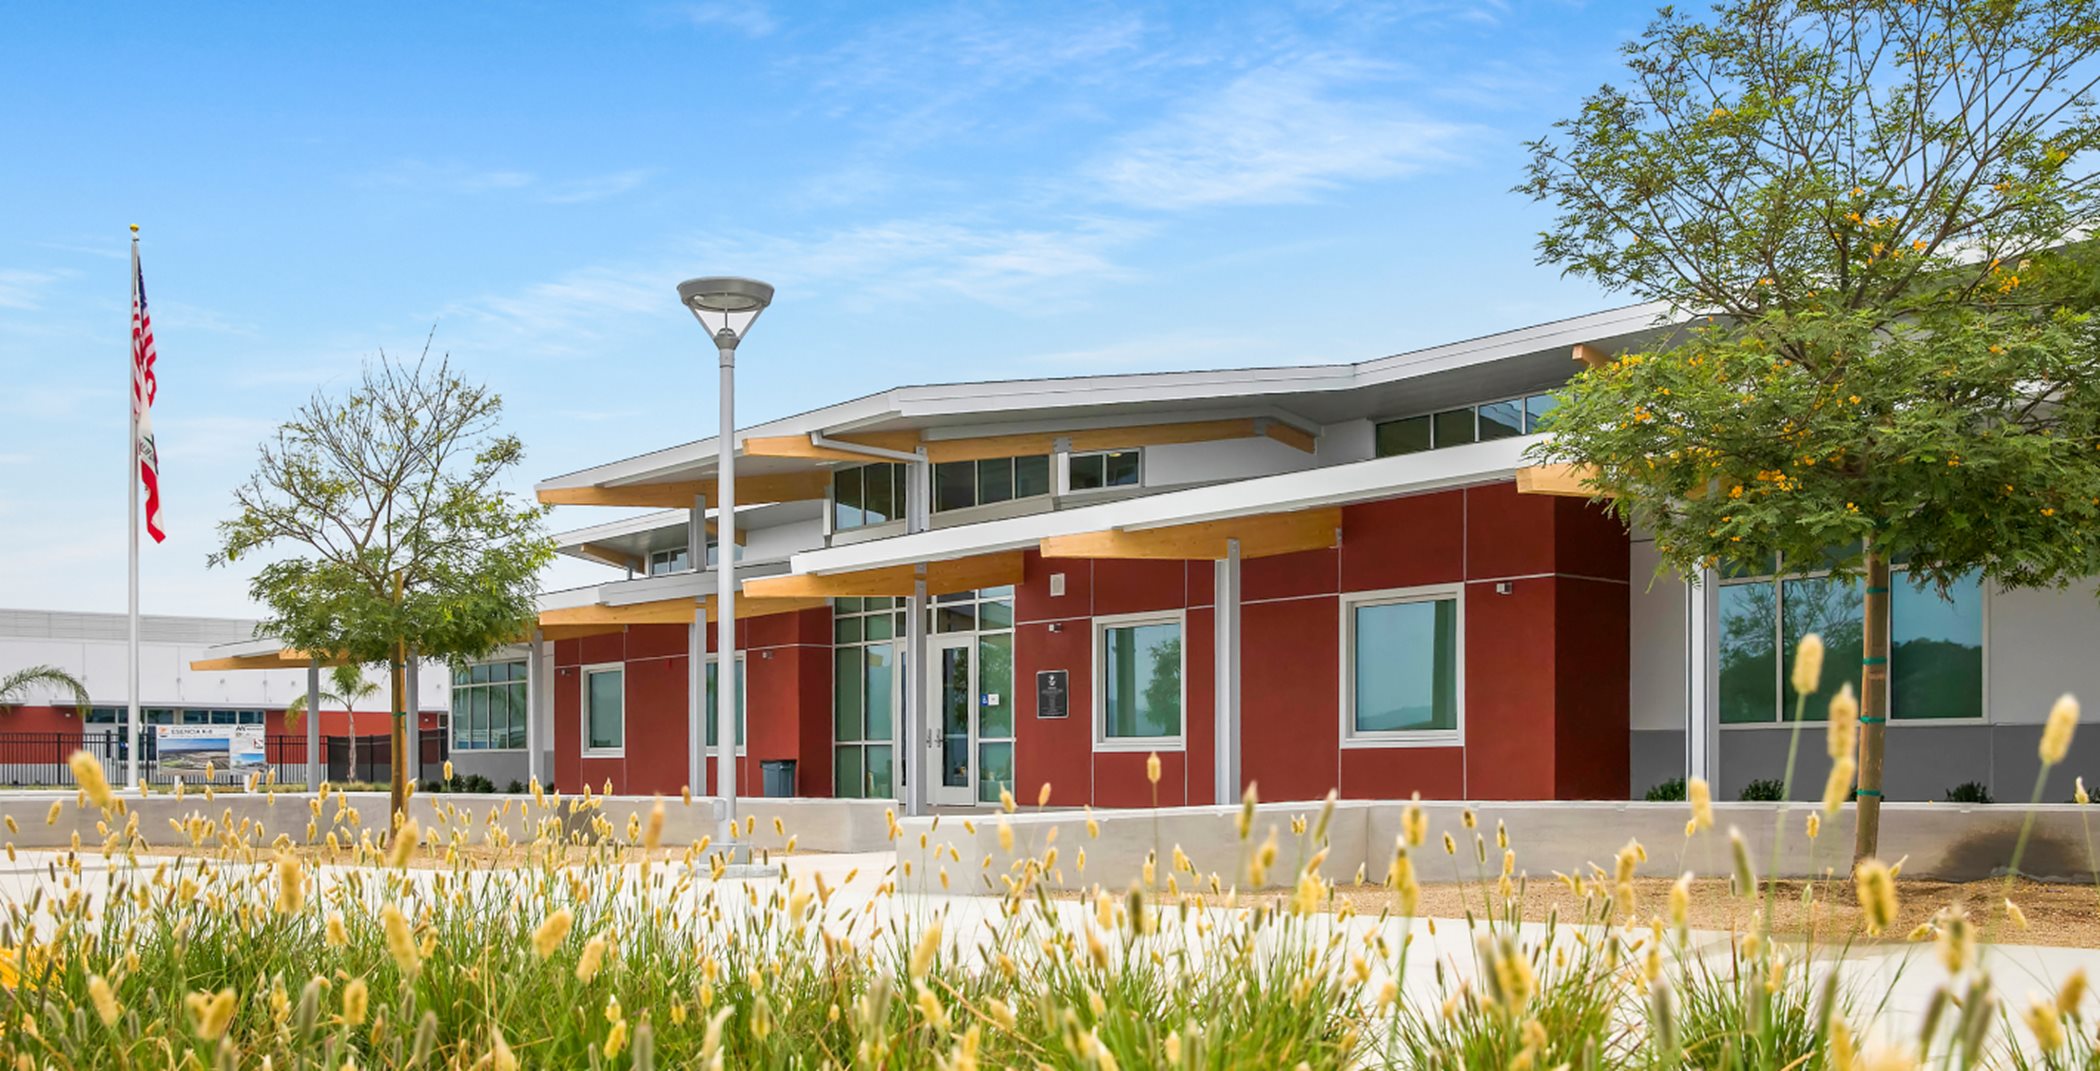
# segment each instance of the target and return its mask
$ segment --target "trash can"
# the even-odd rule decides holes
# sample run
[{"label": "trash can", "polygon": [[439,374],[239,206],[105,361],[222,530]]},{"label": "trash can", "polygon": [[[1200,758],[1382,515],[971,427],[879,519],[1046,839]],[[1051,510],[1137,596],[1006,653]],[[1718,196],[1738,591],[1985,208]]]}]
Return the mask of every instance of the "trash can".
[{"label": "trash can", "polygon": [[796,760],[769,760],[761,762],[762,782],[762,796],[769,798],[782,798],[794,796],[796,787]]}]

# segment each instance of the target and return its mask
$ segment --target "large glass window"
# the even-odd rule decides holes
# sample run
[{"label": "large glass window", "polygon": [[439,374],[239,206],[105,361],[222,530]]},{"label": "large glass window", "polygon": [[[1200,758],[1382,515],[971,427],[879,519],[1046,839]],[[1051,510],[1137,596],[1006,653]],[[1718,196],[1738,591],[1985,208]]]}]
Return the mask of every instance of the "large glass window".
[{"label": "large glass window", "polygon": [[885,597],[839,599],[834,602],[834,795],[843,798],[894,798],[893,768],[894,718],[899,688],[897,639],[904,630],[904,600]]},{"label": "large glass window", "polygon": [[1139,486],[1141,482],[1141,455],[1138,449],[1072,453],[1069,458],[1069,486],[1071,491],[1080,491]]},{"label": "large glass window", "polygon": [[671,549],[652,551],[648,559],[648,574],[652,576],[688,571],[691,567],[689,550],[685,546]]},{"label": "large glass window", "polygon": [[585,729],[585,748],[587,752],[620,752],[624,746],[624,671],[620,666],[587,668],[583,672],[583,698]]},{"label": "large glass window", "polygon": [[1475,442],[1475,410],[1469,407],[1435,413],[1432,420],[1435,440],[1438,448]]},{"label": "large glass window", "polygon": [[[710,750],[718,745],[718,660],[707,663],[705,674],[705,743]],[[746,721],[744,676],[745,660],[741,655],[736,660],[737,668],[734,693],[734,718],[735,746],[742,752],[746,743]]]},{"label": "large glass window", "polygon": [[834,469],[832,495],[834,530],[841,531],[866,526],[882,524],[900,518],[904,513],[906,472],[903,463],[882,462]]},{"label": "large glass window", "polygon": [[1519,436],[1525,433],[1525,411],[1523,398],[1483,404],[1477,407],[1478,421],[1478,439],[1485,441]]},{"label": "large glass window", "polygon": [[1375,455],[1381,457],[1402,455],[1429,450],[1433,445],[1431,420],[1428,414],[1380,423],[1375,428]]},{"label": "large glass window", "polygon": [[1374,427],[1374,452],[1377,457],[1397,456],[1480,441],[1489,441],[1539,432],[1541,418],[1557,404],[1550,394],[1536,394],[1379,422]]},{"label": "large glass window", "polygon": [[507,661],[457,667],[453,670],[450,728],[452,750],[523,749],[528,715],[525,661]]},{"label": "large glass window", "polygon": [[1131,747],[1181,747],[1182,727],[1182,627],[1178,618],[1146,621],[1106,621],[1097,625],[1097,746],[1119,744]]},{"label": "large glass window", "polygon": [[1904,583],[1891,585],[1891,705],[1894,718],[1972,718],[1980,716],[1984,668],[1982,594],[1980,585],[1973,578],[1951,588],[1944,597],[1936,589]]},{"label": "large glass window", "polygon": [[1349,660],[1348,735],[1353,738],[1420,740],[1423,733],[1455,733],[1459,729],[1461,653],[1460,593],[1453,588],[1368,598],[1347,604],[1347,656]]},{"label": "large glass window", "polygon": [[939,462],[934,465],[933,481],[936,512],[1049,495],[1050,487],[1048,454],[963,461]]},{"label": "large glass window", "polygon": [[[1831,699],[1846,682],[1858,690],[1861,677],[1863,590],[1859,583],[1820,575],[1726,579],[1720,588],[1719,686],[1720,720],[1733,725],[1790,721],[1796,699],[1789,685],[1795,648],[1811,632],[1821,635],[1826,651],[1819,690],[1806,699],[1804,720],[1824,720]],[[1983,717],[1983,598],[1979,581],[1973,574],[1952,585],[1944,595],[1930,586],[1917,587],[1900,568],[1892,576],[1888,623],[1891,643],[1890,711],[1894,720]]]}]

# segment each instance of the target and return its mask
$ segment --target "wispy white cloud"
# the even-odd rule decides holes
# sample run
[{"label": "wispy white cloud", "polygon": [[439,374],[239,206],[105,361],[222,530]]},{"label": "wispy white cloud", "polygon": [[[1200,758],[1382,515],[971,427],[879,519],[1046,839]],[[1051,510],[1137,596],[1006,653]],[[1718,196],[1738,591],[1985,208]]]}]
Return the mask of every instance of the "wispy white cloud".
[{"label": "wispy white cloud", "polygon": [[218,415],[160,419],[155,423],[156,444],[164,461],[195,468],[210,464],[252,457],[260,443],[274,432],[279,423],[278,419],[247,416]]},{"label": "wispy white cloud", "polygon": [[1099,284],[1131,275],[1116,254],[1151,231],[1151,225],[1103,217],[1084,217],[1025,226],[962,219],[906,218],[875,222],[797,236],[721,232],[694,240],[674,254],[644,262],[588,267],[513,291],[457,302],[440,311],[448,335],[471,338],[468,347],[499,344],[507,354],[564,357],[593,353],[642,318],[657,318],[675,307],[671,289],[697,262],[733,263],[782,287],[825,296],[850,313],[885,304],[959,298],[1012,311],[1034,314],[1049,312],[1052,298],[1086,293]]},{"label": "wispy white cloud", "polygon": [[252,337],[260,333],[255,325],[232,320],[214,310],[184,303],[153,301],[153,310],[156,327],[161,329],[174,328],[180,331],[199,331],[220,334]]},{"label": "wispy white cloud", "polygon": [[726,28],[751,38],[762,38],[770,35],[778,29],[778,22],[766,5],[758,3],[732,2],[708,2],[689,5],[679,10],[680,15],[695,26],[706,28],[717,27]]},{"label": "wispy white cloud", "polygon": [[532,185],[536,180],[531,173],[518,170],[475,168],[455,163],[435,163],[419,160],[404,160],[361,176],[364,184],[381,187],[451,194],[475,194],[506,190],[516,190]]},{"label": "wispy white cloud", "polygon": [[575,204],[601,200],[629,192],[645,184],[656,172],[652,169],[632,169],[553,184],[541,199],[551,204]]},{"label": "wispy white cloud", "polygon": [[368,186],[432,194],[463,196],[509,194],[551,204],[578,204],[602,200],[630,192],[644,185],[656,173],[654,169],[637,168],[571,178],[552,178],[517,169],[471,167],[456,163],[436,163],[420,160],[404,160],[361,176],[360,182]]},{"label": "wispy white cloud", "polygon": [[1469,128],[1462,124],[1426,117],[1390,91],[1395,73],[1382,65],[1338,55],[1310,55],[1260,66],[1237,77],[1217,91],[1199,94],[1158,122],[1120,137],[1082,172],[1106,199],[1138,208],[1172,210],[1209,206],[1301,201],[1345,183],[1389,179],[1453,159]]},{"label": "wispy white cloud", "polygon": [[1264,354],[1270,353],[1270,341],[1240,333],[1169,332],[1116,341],[1098,346],[1016,356],[1011,363],[1021,367],[1034,366],[1070,372],[1100,372],[1130,370],[1166,370],[1195,367],[1217,367],[1222,363],[1276,363]]},{"label": "wispy white cloud", "polygon": [[63,270],[35,271],[24,269],[0,269],[0,309],[31,311],[40,309],[44,289],[74,273]]}]

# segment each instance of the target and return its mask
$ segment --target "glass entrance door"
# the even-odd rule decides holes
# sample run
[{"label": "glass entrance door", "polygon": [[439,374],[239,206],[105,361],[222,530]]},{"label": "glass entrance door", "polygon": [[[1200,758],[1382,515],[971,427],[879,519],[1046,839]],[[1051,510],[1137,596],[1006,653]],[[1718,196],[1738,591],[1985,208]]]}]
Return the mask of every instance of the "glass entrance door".
[{"label": "glass entrance door", "polygon": [[1012,633],[979,633],[932,638],[929,667],[934,676],[932,722],[928,759],[930,799],[934,804],[955,805],[998,801],[1000,791],[1013,789],[1013,758]]},{"label": "glass entrance door", "polygon": [[930,663],[936,676],[933,710],[933,730],[928,768],[935,775],[929,779],[930,796],[935,804],[969,804],[973,798],[972,744],[974,735],[975,663],[970,636],[937,640]]}]

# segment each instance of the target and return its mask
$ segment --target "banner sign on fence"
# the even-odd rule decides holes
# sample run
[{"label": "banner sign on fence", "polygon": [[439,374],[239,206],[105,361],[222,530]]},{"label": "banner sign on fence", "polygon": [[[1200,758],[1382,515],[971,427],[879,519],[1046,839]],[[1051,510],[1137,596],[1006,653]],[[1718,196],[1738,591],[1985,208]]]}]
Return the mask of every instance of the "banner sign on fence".
[{"label": "banner sign on fence", "polygon": [[208,763],[217,770],[232,771],[260,770],[267,765],[264,743],[264,727],[259,725],[163,725],[155,725],[158,769],[165,772],[203,771]]}]

